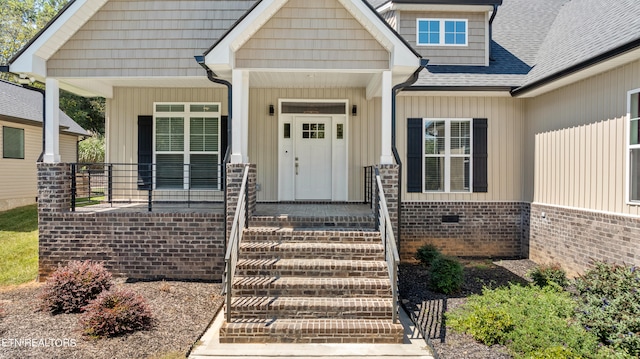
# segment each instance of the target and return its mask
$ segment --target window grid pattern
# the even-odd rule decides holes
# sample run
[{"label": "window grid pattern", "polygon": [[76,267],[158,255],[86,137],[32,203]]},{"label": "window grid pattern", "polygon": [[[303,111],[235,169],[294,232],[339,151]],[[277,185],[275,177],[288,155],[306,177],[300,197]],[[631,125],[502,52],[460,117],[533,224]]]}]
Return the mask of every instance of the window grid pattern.
[{"label": "window grid pattern", "polygon": [[471,119],[424,119],[424,147],[423,188],[425,192],[471,192],[472,135]]},{"label": "window grid pattern", "polygon": [[156,168],[154,180],[156,189],[219,189],[220,168],[219,170],[220,121],[219,104],[186,104],[156,104],[154,116],[155,120],[155,158]]},{"label": "window grid pattern", "polygon": [[465,19],[417,19],[417,27],[416,41],[417,45],[430,46],[468,46],[468,21]]}]

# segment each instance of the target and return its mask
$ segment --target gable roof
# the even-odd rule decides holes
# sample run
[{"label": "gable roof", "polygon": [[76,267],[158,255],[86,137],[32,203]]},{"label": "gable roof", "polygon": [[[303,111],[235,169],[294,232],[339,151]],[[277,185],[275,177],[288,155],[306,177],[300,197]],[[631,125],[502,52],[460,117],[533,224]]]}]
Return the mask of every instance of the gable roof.
[{"label": "gable roof", "polygon": [[[421,88],[442,87],[489,87],[512,88],[514,95],[539,92],[546,86],[559,86],[564,82],[571,81],[571,75],[587,68],[596,71],[594,65],[606,63],[609,67],[616,65],[616,61],[608,61],[631,50],[640,49],[640,3],[636,0],[618,0],[611,2],[595,0],[352,0],[366,5],[380,18],[379,14],[372,10],[392,2],[397,4],[496,5],[502,3],[493,24],[493,36],[491,45],[492,59],[488,67],[476,66],[444,66],[430,65],[421,74],[416,86]],[[11,72],[41,71],[46,60],[109,0],[71,0],[65,8],[17,54],[11,60]],[[217,21],[207,21],[205,25],[212,29],[206,46],[193,50],[194,54],[204,50],[211,44],[216,44],[234,29],[257,6],[265,0],[232,1],[228,0],[210,0],[210,4],[216,11],[207,13]],[[406,46],[406,41],[385,22],[381,22]],[[229,12],[226,3],[243,3]]]},{"label": "gable roof", "polygon": [[[42,127],[43,113],[43,103],[42,94],[35,91],[29,90],[12,83],[0,80],[0,116],[22,122],[31,122]],[[60,111],[59,119],[61,132],[74,135],[86,136],[91,135],[72,119],[62,111]]]}]

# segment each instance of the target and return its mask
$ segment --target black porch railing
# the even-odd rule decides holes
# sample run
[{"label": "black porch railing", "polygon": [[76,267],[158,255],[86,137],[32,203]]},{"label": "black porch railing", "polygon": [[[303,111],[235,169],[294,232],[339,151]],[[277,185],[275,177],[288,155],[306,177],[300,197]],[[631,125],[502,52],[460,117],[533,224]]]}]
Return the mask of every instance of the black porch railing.
[{"label": "black porch railing", "polygon": [[73,212],[78,207],[106,203],[112,205],[134,203],[146,203],[148,211],[152,211],[154,203],[185,203],[189,205],[193,203],[222,203],[224,199],[224,176],[222,171],[223,165],[199,163],[193,164],[171,163],[154,164],[130,163],[71,163],[71,208]]}]

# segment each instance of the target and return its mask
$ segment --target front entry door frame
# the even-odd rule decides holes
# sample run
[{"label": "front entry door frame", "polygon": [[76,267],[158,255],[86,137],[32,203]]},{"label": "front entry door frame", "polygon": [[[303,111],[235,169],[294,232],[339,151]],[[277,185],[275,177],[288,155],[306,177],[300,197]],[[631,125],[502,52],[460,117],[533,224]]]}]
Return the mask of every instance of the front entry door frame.
[{"label": "front entry door frame", "polygon": [[[298,99],[280,99],[278,105],[278,201],[302,201],[306,200],[343,202],[348,200],[348,137],[349,131],[348,100],[344,99],[339,100],[325,99],[318,100]],[[301,141],[295,139],[302,136],[302,123],[313,123],[315,118],[319,122],[329,123],[327,128],[323,135],[331,137],[331,152],[329,156],[331,163],[324,166],[331,172],[330,196],[327,192],[310,195],[314,189],[304,188],[295,188],[304,185],[313,185],[313,181],[299,181],[296,177],[296,157],[300,157]],[[283,113],[281,104],[294,102],[312,104],[344,104],[344,114],[303,112],[299,113]],[[298,162],[298,171],[304,167],[308,168],[311,164]]]}]

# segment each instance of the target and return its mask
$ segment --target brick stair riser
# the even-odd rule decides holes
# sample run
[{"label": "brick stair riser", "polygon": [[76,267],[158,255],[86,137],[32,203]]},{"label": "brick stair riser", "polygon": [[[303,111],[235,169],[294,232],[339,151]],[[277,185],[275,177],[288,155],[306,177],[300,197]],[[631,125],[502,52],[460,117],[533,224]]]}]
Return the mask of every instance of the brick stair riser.
[{"label": "brick stair riser", "polygon": [[284,297],[237,297],[232,304],[231,313],[234,321],[245,319],[258,319],[269,320],[274,318],[287,319],[333,319],[392,319],[393,304],[391,299],[371,298],[342,298],[338,299],[332,298],[306,298]]},{"label": "brick stair riser", "polygon": [[271,227],[294,228],[350,228],[359,229],[363,228],[372,229],[374,228],[374,220],[371,218],[364,218],[360,217],[332,219],[333,218],[298,218],[278,219],[259,217],[254,216],[249,223],[251,227]]},{"label": "brick stair riser", "polygon": [[369,270],[365,271],[358,269],[319,269],[310,270],[304,269],[276,269],[254,268],[238,268],[236,271],[236,275],[245,276],[296,276],[296,277],[309,275],[308,276],[327,278],[363,277],[372,278],[385,278],[389,276],[388,272],[386,270]]},{"label": "brick stair riser", "polygon": [[249,325],[225,323],[220,332],[220,343],[263,343],[267,342],[274,343],[403,343],[403,329],[401,325],[378,325],[355,327],[346,327],[337,322],[333,324],[329,324],[316,328],[302,328],[298,325],[278,325],[277,321],[272,325]]},{"label": "brick stair riser", "polygon": [[368,249],[364,248],[360,250],[350,251],[337,251],[330,249],[302,248],[294,249],[280,249],[279,247],[267,248],[251,248],[241,247],[239,258],[250,260],[287,259],[319,259],[342,260],[350,260],[385,261],[383,249]]},{"label": "brick stair riser", "polygon": [[320,319],[324,318],[329,319],[392,319],[392,308],[336,308],[332,310],[320,310],[292,308],[271,308],[266,310],[260,309],[255,309],[243,307],[237,308],[233,307],[231,313],[233,319],[270,319],[274,318],[289,319]]},{"label": "brick stair riser", "polygon": [[264,242],[268,241],[289,242],[306,242],[311,241],[315,243],[381,243],[380,233],[374,232],[333,232],[328,234],[323,232],[306,232],[293,234],[288,232],[267,232],[253,231],[250,229],[243,234],[243,241],[249,241]]},{"label": "brick stair riser", "polygon": [[233,286],[232,293],[233,296],[278,296],[301,297],[349,297],[353,298],[358,297],[389,297],[391,294],[391,290],[389,287],[377,288],[368,288],[364,286],[353,288],[285,288],[237,287]]}]

